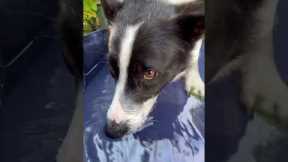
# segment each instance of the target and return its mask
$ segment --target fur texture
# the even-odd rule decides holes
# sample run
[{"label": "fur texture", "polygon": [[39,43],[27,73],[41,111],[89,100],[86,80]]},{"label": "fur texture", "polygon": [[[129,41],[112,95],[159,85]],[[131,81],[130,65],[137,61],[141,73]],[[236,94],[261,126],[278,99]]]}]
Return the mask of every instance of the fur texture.
[{"label": "fur texture", "polygon": [[[203,13],[204,4],[199,1],[191,1],[179,4],[175,4],[170,1],[154,0],[126,0],[122,2],[114,0],[102,0],[105,13],[111,24],[110,29],[108,59],[111,73],[114,77],[116,81],[116,91],[111,105],[108,111],[107,120],[107,134],[113,137],[120,137],[128,133],[134,132],[141,128],[145,122],[162,88],[177,77],[181,73],[185,72],[187,92],[192,92],[200,96],[204,96],[204,85],[198,73],[198,56],[200,51],[201,43],[204,31],[204,17]],[[144,74],[148,69],[152,69],[157,72],[157,76],[150,80],[144,79]],[[138,26],[137,30],[129,36],[133,35],[133,42],[126,41],[130,39],[126,32],[134,26]],[[121,84],[121,92],[118,91]],[[202,9],[199,5],[202,4]]]}]

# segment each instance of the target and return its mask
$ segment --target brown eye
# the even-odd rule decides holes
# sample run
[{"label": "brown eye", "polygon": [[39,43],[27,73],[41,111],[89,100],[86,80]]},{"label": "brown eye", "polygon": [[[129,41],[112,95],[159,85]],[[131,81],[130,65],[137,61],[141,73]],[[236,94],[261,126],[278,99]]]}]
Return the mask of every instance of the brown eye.
[{"label": "brown eye", "polygon": [[154,79],[157,75],[158,74],[157,71],[156,71],[153,69],[147,69],[146,71],[145,69],[144,76],[145,81],[146,80],[150,80]]}]

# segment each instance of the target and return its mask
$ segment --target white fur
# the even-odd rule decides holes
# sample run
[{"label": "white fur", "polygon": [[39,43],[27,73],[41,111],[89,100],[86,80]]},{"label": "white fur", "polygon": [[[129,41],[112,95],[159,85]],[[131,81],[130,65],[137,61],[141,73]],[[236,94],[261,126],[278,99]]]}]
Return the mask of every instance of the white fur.
[{"label": "white fur", "polygon": [[[119,71],[120,69],[118,82],[117,82],[115,91],[111,106],[110,107],[107,114],[107,118],[116,122],[117,123],[128,120],[127,117],[127,113],[125,110],[125,105],[123,106],[124,102],[121,102],[122,99],[124,94],[124,91],[127,80],[128,67],[130,62],[131,54],[135,38],[140,27],[142,23],[137,24],[132,26],[128,26],[124,34],[123,38],[121,42],[119,57]],[[114,26],[114,33],[116,28]],[[113,37],[109,39],[113,39]]]},{"label": "white fur", "polygon": [[190,63],[187,68],[186,70],[185,79],[185,83],[186,91],[189,93],[195,94],[200,97],[203,98],[205,94],[205,86],[200,76],[198,62],[200,54],[201,47],[203,40],[203,38],[200,38],[195,44],[194,48],[193,48],[190,53],[191,55],[190,59],[192,59],[189,61]]},{"label": "white fur", "polygon": [[126,113],[125,118],[129,119],[128,120],[128,124],[130,129],[130,132],[134,132],[142,128],[143,127],[145,127],[144,124],[147,119],[147,118],[153,107],[157,99],[157,95],[156,97],[151,98],[146,101],[140,105],[135,104],[131,106],[135,106],[138,107],[139,111],[132,112],[130,113]]},{"label": "white fur", "polygon": [[178,80],[184,77],[182,76],[185,76],[186,72],[187,71],[182,71],[182,72],[176,75],[172,81],[173,82]]},{"label": "white fur", "polygon": [[113,25],[109,26],[109,36],[108,45],[108,49],[111,50],[112,48],[112,43],[114,39],[117,29],[117,26],[112,24]]},{"label": "white fur", "polygon": [[[129,97],[125,96],[124,92],[127,81],[128,73],[128,68],[130,61],[133,44],[138,31],[142,23],[132,26],[128,26],[125,32],[121,43],[121,47],[119,57],[119,71],[120,69],[119,78],[116,87],[112,103],[107,113],[107,118],[116,122],[116,123],[127,122],[128,125],[131,132],[134,132],[141,128],[147,119],[148,115],[151,111],[154,104],[156,102],[157,96],[149,99],[141,104],[138,104],[132,101]],[[113,33],[115,32],[116,28],[117,27],[113,27]],[[110,42],[113,39],[113,38],[110,38]],[[133,108],[137,108],[136,110]],[[113,37],[113,34],[111,36]]]}]

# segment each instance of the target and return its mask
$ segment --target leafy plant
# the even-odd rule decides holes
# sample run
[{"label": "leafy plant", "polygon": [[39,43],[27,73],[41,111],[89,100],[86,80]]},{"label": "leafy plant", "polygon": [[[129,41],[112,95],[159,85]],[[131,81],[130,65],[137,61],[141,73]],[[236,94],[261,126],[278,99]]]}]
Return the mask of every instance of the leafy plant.
[{"label": "leafy plant", "polygon": [[98,28],[102,26],[104,23],[103,11],[102,11],[100,3],[100,0],[84,0],[83,7],[84,5],[83,14],[83,26],[84,34],[86,34],[90,32],[94,31]]}]

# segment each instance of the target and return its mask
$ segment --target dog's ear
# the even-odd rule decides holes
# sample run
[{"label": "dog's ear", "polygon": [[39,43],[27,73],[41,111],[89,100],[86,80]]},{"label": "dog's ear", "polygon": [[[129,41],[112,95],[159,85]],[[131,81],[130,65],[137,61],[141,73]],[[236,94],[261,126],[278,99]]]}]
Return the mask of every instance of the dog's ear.
[{"label": "dog's ear", "polygon": [[175,26],[176,24],[176,29],[177,33],[181,40],[185,41],[186,42],[190,42],[198,40],[204,33],[205,32],[205,28],[204,23],[205,25],[205,19],[203,15],[180,15],[182,16],[178,16],[172,19],[172,22]]},{"label": "dog's ear", "polygon": [[[205,31],[205,26],[204,28],[205,22],[205,7],[204,0],[179,0],[181,1],[174,0],[170,0],[167,2],[169,2],[175,7],[176,15],[176,16],[170,19],[170,22],[175,25],[176,23],[177,32],[182,40],[184,40],[188,42],[199,39],[204,33]],[[184,3],[177,3],[173,4],[170,2],[180,2],[182,1]]]},{"label": "dog's ear", "polygon": [[117,14],[117,13],[121,8],[124,2],[124,0],[101,0],[101,3],[104,10],[105,15],[108,20],[108,21],[113,22],[113,20]]}]

